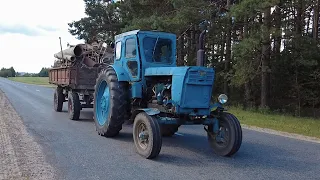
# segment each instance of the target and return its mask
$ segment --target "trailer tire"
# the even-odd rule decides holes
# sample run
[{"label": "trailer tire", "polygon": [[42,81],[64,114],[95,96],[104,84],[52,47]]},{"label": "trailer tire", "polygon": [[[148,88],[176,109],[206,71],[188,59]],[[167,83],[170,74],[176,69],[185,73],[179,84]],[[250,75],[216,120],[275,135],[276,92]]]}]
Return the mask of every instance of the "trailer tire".
[{"label": "trailer tire", "polygon": [[54,95],[54,110],[57,112],[61,112],[63,107],[63,103],[65,99],[65,96],[64,96],[62,87],[58,86],[55,90]]},{"label": "trailer tire", "polygon": [[81,108],[81,104],[80,102],[78,93],[70,91],[68,94],[68,107],[69,119],[74,120],[79,120]]},{"label": "trailer tire", "polygon": [[115,71],[112,67],[108,67],[100,72],[96,81],[94,96],[94,120],[96,129],[99,135],[107,137],[113,137],[119,134],[119,133],[122,128],[122,124],[124,123],[128,106],[128,93],[127,82],[119,82]]},{"label": "trailer tire", "polygon": [[229,113],[224,112],[218,117],[219,121],[219,126],[223,128],[228,128],[229,131],[227,133],[229,137],[228,137],[226,145],[220,145],[216,140],[216,134],[213,133],[213,125],[209,126],[207,134],[209,143],[213,149],[215,153],[221,156],[231,156],[236,153],[239,149],[242,143],[242,129],[240,123],[237,118],[233,115]]}]

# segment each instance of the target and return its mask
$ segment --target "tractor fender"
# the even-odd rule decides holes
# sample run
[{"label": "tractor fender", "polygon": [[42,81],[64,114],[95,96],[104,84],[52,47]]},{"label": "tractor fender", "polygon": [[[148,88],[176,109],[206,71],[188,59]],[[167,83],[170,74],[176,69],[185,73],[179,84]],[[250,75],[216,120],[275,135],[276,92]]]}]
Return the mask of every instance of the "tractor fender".
[{"label": "tractor fender", "polygon": [[129,82],[130,80],[129,74],[128,73],[123,67],[115,65],[110,65],[115,71],[119,82],[120,81],[125,81]]},{"label": "tractor fender", "polygon": [[130,122],[131,121],[133,122],[135,117],[137,117],[135,116],[141,112],[144,112],[148,114],[150,116],[156,115],[161,113],[160,112],[157,108],[140,108],[135,110],[134,111],[131,116],[130,118]]}]

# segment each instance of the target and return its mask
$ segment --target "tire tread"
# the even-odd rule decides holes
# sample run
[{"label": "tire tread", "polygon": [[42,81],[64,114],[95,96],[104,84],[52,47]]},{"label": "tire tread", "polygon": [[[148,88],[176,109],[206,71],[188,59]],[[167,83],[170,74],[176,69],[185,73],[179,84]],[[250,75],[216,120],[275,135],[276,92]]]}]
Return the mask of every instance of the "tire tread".
[{"label": "tire tread", "polygon": [[[113,137],[119,134],[119,132],[122,128],[122,124],[124,123],[125,119],[125,113],[123,113],[127,103],[127,94],[126,83],[128,82],[119,82],[116,74],[113,68],[111,67],[106,67],[108,68],[104,69],[100,72],[96,81],[94,97],[96,97],[97,89],[97,85],[102,77],[104,79],[103,80],[107,81],[108,86],[109,86],[112,103],[109,104],[110,107],[109,112],[110,113],[108,121],[106,125],[101,126],[96,119],[96,115],[94,115],[95,123],[98,134],[104,136],[109,137]],[[94,113],[95,111],[95,104],[94,106]]]}]

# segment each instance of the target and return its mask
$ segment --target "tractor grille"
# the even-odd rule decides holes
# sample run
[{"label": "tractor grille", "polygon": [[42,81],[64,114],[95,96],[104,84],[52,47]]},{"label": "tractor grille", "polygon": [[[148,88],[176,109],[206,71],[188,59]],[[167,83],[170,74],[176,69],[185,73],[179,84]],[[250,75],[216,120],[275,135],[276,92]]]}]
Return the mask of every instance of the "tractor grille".
[{"label": "tractor grille", "polygon": [[215,72],[210,69],[202,68],[199,68],[189,69],[188,74],[183,89],[182,97],[181,102],[181,107],[183,108],[194,109],[209,108],[212,90],[213,85],[214,81],[214,73]]},{"label": "tractor grille", "polygon": [[212,72],[200,70],[194,71],[196,70],[191,70],[190,72],[189,70],[189,74],[188,78],[187,83],[192,84],[212,84],[214,80],[214,73]]}]

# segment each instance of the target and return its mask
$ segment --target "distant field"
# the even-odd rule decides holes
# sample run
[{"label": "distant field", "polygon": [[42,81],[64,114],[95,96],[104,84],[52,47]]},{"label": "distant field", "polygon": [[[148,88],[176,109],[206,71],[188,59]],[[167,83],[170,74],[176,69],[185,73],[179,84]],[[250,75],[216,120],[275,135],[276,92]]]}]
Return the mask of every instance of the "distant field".
[{"label": "distant field", "polygon": [[229,110],[232,113],[237,116],[237,117],[241,123],[241,124],[245,124],[250,126],[254,126],[263,128],[267,128],[271,129],[290,133],[294,133],[303,135],[308,136],[320,138],[320,119],[305,118],[301,118],[285,115],[263,114],[263,113],[248,111],[241,110],[240,108],[230,107]]},{"label": "distant field", "polygon": [[51,87],[54,87],[54,85],[49,84],[48,81],[48,77],[11,77],[8,79],[15,81],[25,83],[31,84],[40,85]]}]

